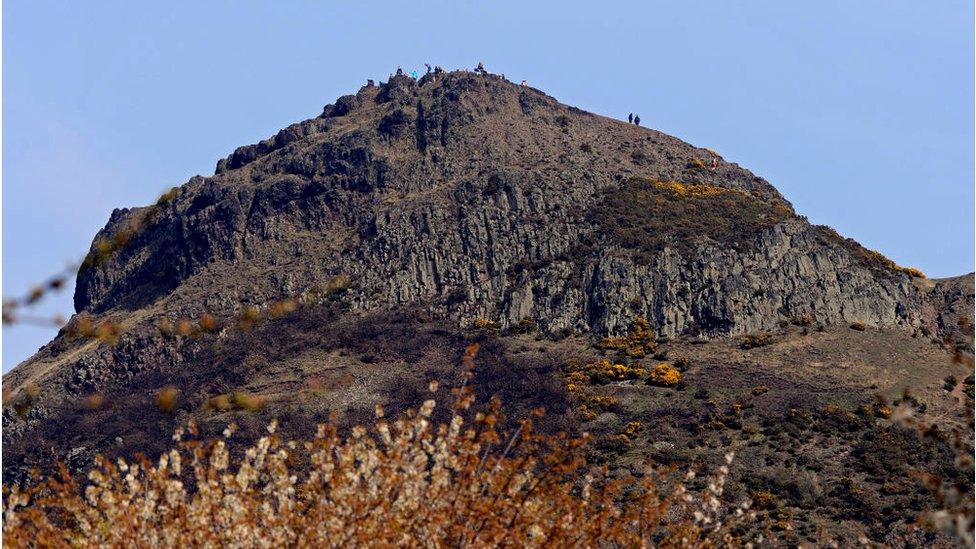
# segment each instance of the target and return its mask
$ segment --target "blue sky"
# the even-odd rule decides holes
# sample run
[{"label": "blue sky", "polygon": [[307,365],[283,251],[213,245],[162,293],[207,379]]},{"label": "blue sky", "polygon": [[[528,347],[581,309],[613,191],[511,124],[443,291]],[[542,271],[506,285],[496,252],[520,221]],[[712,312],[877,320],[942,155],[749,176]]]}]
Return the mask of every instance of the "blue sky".
[{"label": "blue sky", "polygon": [[[573,2],[428,2],[224,1],[162,2],[6,0],[3,4],[3,295],[18,295],[83,255],[114,207],[148,204],[163,190],[197,174],[210,175],[217,160],[240,145],[256,142],[292,122],[313,117],[338,96],[355,91],[368,78],[384,79],[398,66],[422,70],[424,61],[450,68],[472,68],[479,62],[515,81],[524,79],[564,102],[611,117],[639,113],[644,124],[717,151],[771,181],[812,222],[829,225],[905,265],[917,266],[936,278],[974,270],[973,2],[825,1],[804,3],[773,1]],[[17,325],[3,328],[3,370],[8,371],[53,336],[54,330]],[[38,313],[72,313],[70,291],[44,302]]]}]

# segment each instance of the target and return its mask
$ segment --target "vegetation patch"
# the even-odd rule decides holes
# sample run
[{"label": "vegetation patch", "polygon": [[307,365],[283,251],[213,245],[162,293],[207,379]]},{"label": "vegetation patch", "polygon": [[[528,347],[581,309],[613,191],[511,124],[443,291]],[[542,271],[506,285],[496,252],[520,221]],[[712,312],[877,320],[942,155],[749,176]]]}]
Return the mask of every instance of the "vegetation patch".
[{"label": "vegetation patch", "polygon": [[651,255],[666,247],[673,247],[682,253],[690,253],[695,242],[703,240],[726,245],[751,245],[760,232],[795,215],[793,211],[784,201],[764,199],[743,191],[709,185],[658,181],[641,178],[632,178],[617,188],[608,191],[589,212],[588,219],[596,225],[599,237],[642,255]]},{"label": "vegetation patch", "polygon": [[607,350],[617,350],[622,355],[628,358],[641,358],[655,351],[656,347],[656,343],[654,339],[654,333],[651,329],[649,322],[644,317],[638,317],[633,323],[631,330],[625,336],[611,337],[604,338],[597,343],[597,348]]},{"label": "vegetation patch", "polygon": [[[588,464],[583,449],[587,439],[539,435],[527,419],[515,434],[498,431],[500,404],[494,403],[484,411],[470,412],[474,397],[469,390],[461,393],[448,422],[436,423],[434,399],[426,400],[417,411],[388,423],[379,405],[369,427],[355,426],[348,437],[341,437],[335,424],[320,424],[314,439],[283,439],[274,420],[267,427],[268,434],[241,453],[232,451],[233,424],[216,441],[201,441],[196,423],[176,430],[176,445],[153,463],[144,457],[133,462],[101,458],[84,485],[65,471],[62,482],[52,478],[34,488],[4,487],[4,547],[120,547],[179,546],[189,539],[202,546],[334,546],[539,547],[614,546],[717,547],[742,538],[741,531],[757,519],[744,496],[730,502],[721,495],[734,455],[700,489],[687,485],[679,475],[649,467],[640,479],[615,480]],[[630,422],[613,443],[625,449],[644,427],[641,422]]]},{"label": "vegetation patch", "polygon": [[899,266],[895,262],[876,250],[869,250],[861,247],[860,253],[868,262],[878,264],[887,269],[907,274],[910,276],[923,279],[926,278],[925,274],[920,270],[916,268]]},{"label": "vegetation patch", "polygon": [[740,349],[746,350],[766,346],[772,343],[772,336],[769,334],[749,334],[742,337],[739,343]]},{"label": "vegetation patch", "polygon": [[679,384],[682,379],[682,373],[667,363],[659,363],[650,373],[648,379],[648,383],[665,387],[673,387]]},{"label": "vegetation patch", "polygon": [[638,365],[630,365],[619,363],[613,363],[607,359],[602,360],[573,368],[566,378],[566,388],[571,393],[578,394],[586,384],[605,384],[614,381],[620,381],[643,378],[647,373],[645,369]]},{"label": "vegetation patch", "polygon": [[882,253],[875,250],[870,250],[860,245],[856,240],[844,237],[831,227],[823,225],[819,225],[815,227],[822,240],[830,245],[839,245],[847,249],[858,257],[863,264],[872,269],[879,272],[896,273],[903,273],[915,278],[926,279],[926,274],[917,268],[900,266]]}]

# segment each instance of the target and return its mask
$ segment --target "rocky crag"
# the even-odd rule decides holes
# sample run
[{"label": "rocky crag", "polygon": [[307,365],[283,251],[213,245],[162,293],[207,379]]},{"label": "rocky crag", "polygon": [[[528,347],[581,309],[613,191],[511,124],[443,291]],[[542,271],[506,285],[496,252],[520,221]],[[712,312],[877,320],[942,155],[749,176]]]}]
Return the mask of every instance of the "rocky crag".
[{"label": "rocky crag", "polygon": [[[315,377],[351,409],[374,400],[390,399],[408,384],[404,365],[424,363],[430,372],[450,372],[456,356],[436,346],[462,347],[464,330],[489,328],[513,335],[531,331],[539,345],[561,345],[626,332],[637,318],[644,318],[659,341],[723,344],[744,334],[789,334],[793,327],[828,334],[853,326],[898,342],[902,358],[972,352],[970,329],[959,319],[973,305],[972,277],[932,282],[799,215],[771,184],[715,153],[664,134],[566,106],[538,90],[489,75],[453,71],[414,79],[399,75],[328,104],[320,116],[289,126],[264,142],[239,148],[218,163],[214,176],[193,178],[150,207],[114,210],[77,278],[74,302],[78,314],[56,339],[3,378],[11,396],[4,408],[5,475],[21,478],[27,466],[41,463],[34,441],[55,457],[84,467],[95,452],[122,453],[155,447],[157,438],[217,395],[244,386],[270,396],[293,392]],[[250,340],[229,324],[181,333],[180,319],[241,319],[252,306],[263,310],[288,297],[303,305],[287,319],[272,320]],[[180,411],[167,417],[153,410],[152,394],[173,383],[183,392]],[[379,361],[389,368],[363,382],[363,395],[332,375],[335,368],[368,370]],[[113,322],[121,332],[108,344],[76,335],[78,324]],[[507,375],[529,379],[557,376],[559,364],[535,367]],[[110,399],[93,412],[80,403],[88,394]],[[565,404],[567,422],[573,423],[570,396],[544,396]],[[871,393],[864,379],[850,385],[849,395]],[[524,387],[511,394],[524,400],[543,398]],[[901,378],[894,377],[882,389],[895,389]],[[824,335],[822,345],[838,345]]]},{"label": "rocky crag", "polygon": [[[797,215],[773,186],[750,172],[672,137],[567,107],[538,91],[489,76],[452,72],[415,81],[404,76],[340,99],[317,118],[292,125],[265,142],[240,148],[219,163],[214,177],[193,179],[183,186],[150,227],[138,234],[121,254],[78,277],[76,309],[97,314],[135,310],[164,301],[166,310],[202,308],[218,312],[306,291],[342,273],[352,278],[351,308],[366,311],[418,303],[456,319],[490,318],[507,327],[531,318],[547,333],[620,332],[637,316],[647,317],[659,334],[672,337],[683,333],[738,334],[771,329],[781,320],[808,314],[818,322],[920,327],[924,297],[910,277]],[[655,187],[655,182],[680,182],[734,196],[699,196],[700,204],[681,212],[675,206],[688,201],[679,190]],[[98,239],[112,238],[139,209],[116,211]],[[189,288],[206,285],[207,301],[183,298]]]}]

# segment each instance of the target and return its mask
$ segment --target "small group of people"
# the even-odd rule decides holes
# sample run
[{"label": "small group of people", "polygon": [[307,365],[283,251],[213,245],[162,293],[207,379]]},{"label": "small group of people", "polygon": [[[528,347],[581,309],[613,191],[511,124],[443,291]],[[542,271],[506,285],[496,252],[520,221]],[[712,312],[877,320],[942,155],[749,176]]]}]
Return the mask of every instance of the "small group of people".
[{"label": "small group of people", "polygon": [[628,116],[628,123],[633,123],[638,126],[640,126],[640,119],[639,115],[635,115],[631,112]]},{"label": "small group of people", "polygon": [[[429,63],[425,63],[426,72],[425,76],[432,74],[440,74],[445,72],[443,68],[439,66],[432,67]],[[398,66],[395,75],[398,76],[404,76],[405,72],[402,68]],[[417,70],[411,71],[409,76],[416,80],[419,76]],[[479,66],[483,71],[483,66],[479,64]]]}]

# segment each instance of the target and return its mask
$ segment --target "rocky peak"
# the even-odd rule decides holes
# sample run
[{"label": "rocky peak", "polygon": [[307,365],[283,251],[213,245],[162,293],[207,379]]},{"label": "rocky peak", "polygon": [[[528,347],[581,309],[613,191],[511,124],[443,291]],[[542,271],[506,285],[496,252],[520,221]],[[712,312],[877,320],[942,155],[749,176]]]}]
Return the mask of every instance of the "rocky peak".
[{"label": "rocky peak", "polygon": [[[551,334],[622,331],[635,317],[646,317],[660,335],[729,334],[766,330],[795,317],[809,317],[820,323],[919,326],[923,297],[910,276],[829,230],[809,225],[768,182],[713,153],[653,130],[602,117],[563,104],[537,90],[490,75],[456,72],[426,75],[418,81],[404,75],[340,98],[318,117],[289,126],[265,141],[239,148],[219,163],[213,177],[190,179],[118,255],[79,276],[75,299],[77,311],[192,309],[205,288],[206,306],[228,314],[236,307],[310,290],[341,274],[355,281],[348,298],[354,311],[417,305],[466,323],[479,316],[509,325],[530,319]],[[135,209],[114,216],[98,238],[111,238],[139,213]]]}]

